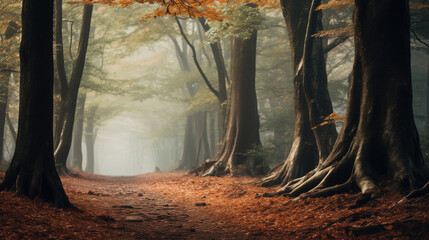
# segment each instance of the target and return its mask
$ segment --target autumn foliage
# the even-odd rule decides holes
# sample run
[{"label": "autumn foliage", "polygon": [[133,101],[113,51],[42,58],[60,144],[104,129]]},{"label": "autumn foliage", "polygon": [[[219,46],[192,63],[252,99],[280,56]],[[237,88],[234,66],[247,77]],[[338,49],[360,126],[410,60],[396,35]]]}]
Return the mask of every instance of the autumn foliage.
[{"label": "autumn foliage", "polygon": [[225,18],[229,17],[222,12],[222,7],[228,6],[230,9],[239,6],[236,4],[254,4],[260,6],[267,6],[276,8],[279,7],[279,2],[275,0],[215,0],[217,1],[209,0],[102,0],[90,1],[86,0],[84,1],[72,1],[68,3],[99,4],[104,4],[112,6],[122,6],[124,8],[136,3],[145,4],[158,4],[159,6],[156,10],[142,17],[141,21],[145,22],[151,19],[163,16],[169,16],[173,17],[183,15],[195,18],[202,17],[212,21],[220,21]]}]

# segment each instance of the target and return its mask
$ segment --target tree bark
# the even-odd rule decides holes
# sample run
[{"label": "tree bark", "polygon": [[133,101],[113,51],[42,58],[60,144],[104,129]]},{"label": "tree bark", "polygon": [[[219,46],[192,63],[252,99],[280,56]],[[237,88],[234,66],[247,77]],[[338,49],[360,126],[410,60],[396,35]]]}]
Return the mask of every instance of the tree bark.
[{"label": "tree bark", "polygon": [[78,92],[83,73],[90,32],[93,5],[85,5],[83,11],[80,40],[78,46],[78,51],[70,78],[68,83],[65,72],[62,35],[62,0],[56,0],[56,43],[57,47],[56,51],[57,57],[57,61],[58,77],[60,81],[61,102],[59,112],[59,119],[56,134],[56,142],[54,154],[57,168],[60,174],[67,174],[68,172],[66,165],[67,157],[71,147],[74,122]]},{"label": "tree bark", "polygon": [[387,0],[356,0],[354,18],[355,57],[347,110],[343,127],[332,151],[324,163],[303,177],[290,182],[278,191],[292,196],[309,197],[325,196],[345,191],[355,186],[369,199],[376,197],[379,193],[378,183],[382,179],[390,180],[397,184],[400,190],[405,191],[415,187],[423,186],[428,177],[420,147],[419,138],[413,116],[410,57],[409,13],[408,0],[391,1]]},{"label": "tree bark", "polygon": [[319,38],[314,38],[311,36],[323,29],[322,22],[322,12],[315,9],[321,4],[321,0],[316,0],[312,2],[309,15],[304,45],[302,61],[302,72],[298,72],[302,74],[304,91],[308,109],[310,122],[318,150],[318,154],[319,164],[322,164],[330,153],[337,137],[337,132],[334,124],[321,125],[325,120],[323,119],[333,113],[333,109],[329,94],[327,83],[328,82],[327,77],[325,56],[323,48],[323,39]]},{"label": "tree bark", "polygon": [[218,176],[226,174],[239,175],[260,175],[266,172],[267,166],[264,160],[259,156],[250,154],[249,151],[256,149],[261,146],[259,135],[259,119],[255,86],[256,50],[257,34],[255,29],[249,39],[233,38],[233,50],[232,54],[233,68],[231,80],[231,103],[230,114],[226,133],[220,150],[214,160],[212,160],[203,164],[203,176]]},{"label": "tree bark", "polygon": [[58,207],[65,207],[70,205],[55,168],[53,152],[53,79],[54,72],[53,65],[53,0],[41,1],[24,0],[22,10],[22,37],[20,51],[21,68],[20,81],[20,100],[18,134],[15,152],[11,164],[6,172],[4,180],[0,186],[0,189],[16,190],[20,194],[33,198],[38,197],[53,203]]},{"label": "tree bark", "polygon": [[[315,33],[316,29],[322,30],[322,23],[319,11],[310,11],[311,0],[300,1],[286,0],[282,0],[283,12],[287,27],[292,57],[292,61],[294,73],[294,86],[295,90],[294,97],[294,138],[291,149],[287,158],[284,162],[273,169],[262,181],[262,186],[283,185],[294,179],[302,176],[310,171],[323,162],[329,154],[337,136],[337,132],[332,124],[320,127],[316,127],[322,120],[333,112],[332,107],[327,86],[327,78],[322,39],[312,39],[311,34],[306,38],[307,29],[309,16],[313,16],[313,22],[310,31]],[[309,39],[307,55],[303,62],[304,43]],[[305,65],[305,71],[301,68]]]},{"label": "tree bark", "polygon": [[[429,49],[427,52],[427,62],[426,85],[426,119],[425,124],[427,129],[429,130]],[[428,134],[427,132],[426,134]]]}]

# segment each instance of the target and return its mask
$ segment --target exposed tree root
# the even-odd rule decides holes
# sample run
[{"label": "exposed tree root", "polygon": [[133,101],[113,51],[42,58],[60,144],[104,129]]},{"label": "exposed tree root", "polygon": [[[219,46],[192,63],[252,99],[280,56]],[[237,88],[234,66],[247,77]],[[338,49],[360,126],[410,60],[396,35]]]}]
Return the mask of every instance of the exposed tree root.
[{"label": "exposed tree root", "polygon": [[[245,157],[244,164],[237,164],[236,155],[235,157],[233,153],[229,158],[220,159],[216,161],[212,160],[208,160],[202,165],[198,169],[197,167],[199,173],[201,170],[201,176],[205,177],[206,176],[220,176],[224,175],[229,174],[233,176],[241,176],[245,175],[256,176],[264,175],[268,170],[268,168],[264,160],[256,157],[250,156]],[[243,162],[243,156],[241,156],[240,162]]]},{"label": "exposed tree root", "polygon": [[398,202],[398,204],[402,203],[410,199],[417,198],[426,195],[429,191],[429,180],[423,187],[412,191],[406,196]]},{"label": "exposed tree root", "polygon": [[[376,182],[384,174],[370,161],[377,155],[371,148],[373,140],[367,139],[356,139],[350,143],[352,149],[346,152],[342,149],[337,153],[334,152],[326,162],[304,176],[291,181],[273,193],[267,193],[263,195],[267,197],[282,195],[295,197],[295,200],[311,197],[324,197],[348,191],[353,188],[358,188],[363,194],[356,203],[356,207],[363,205],[368,201],[379,196],[380,192]],[[425,167],[414,167],[410,158],[405,158],[409,160],[409,164],[398,164],[398,160],[394,161],[385,161],[384,169],[397,169],[388,175],[393,175],[393,181],[404,188],[403,190],[412,188],[419,185],[421,186],[421,182],[427,178],[423,172]],[[415,196],[420,196],[428,192],[429,185],[427,182],[424,187],[414,191],[406,197],[411,198]]]},{"label": "exposed tree root", "polygon": [[316,167],[318,162],[317,149],[315,143],[311,144],[304,142],[301,137],[295,139],[290,152],[287,159],[281,164],[272,169],[268,175],[262,179],[262,186],[265,187],[279,185],[283,186],[292,180],[302,176],[310,171]]},{"label": "exposed tree root", "polygon": [[208,159],[202,164],[196,168],[193,169],[188,172],[190,174],[201,175],[216,163],[216,161]]},{"label": "exposed tree root", "polygon": [[58,175],[63,176],[72,176],[72,175],[68,169],[65,165],[61,164],[62,165],[56,165],[56,168]]},{"label": "exposed tree root", "polygon": [[47,166],[44,164],[42,159],[36,159],[32,167],[28,166],[18,166],[20,167],[11,166],[6,173],[4,180],[0,186],[0,191],[4,190],[15,191],[19,194],[29,197],[31,199],[38,197],[46,201],[51,202],[58,208],[72,207],[65,193],[58,175],[53,167]]}]

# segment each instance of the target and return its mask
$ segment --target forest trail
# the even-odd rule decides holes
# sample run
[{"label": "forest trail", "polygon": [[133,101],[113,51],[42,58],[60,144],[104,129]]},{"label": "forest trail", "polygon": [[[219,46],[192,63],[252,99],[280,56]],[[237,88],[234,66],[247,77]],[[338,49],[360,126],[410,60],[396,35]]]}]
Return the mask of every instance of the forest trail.
[{"label": "forest trail", "polygon": [[134,177],[112,177],[92,175],[81,173],[86,178],[64,178],[63,181],[66,191],[70,197],[71,202],[84,211],[91,212],[103,219],[120,223],[125,223],[126,226],[124,230],[129,231],[134,238],[139,239],[194,239],[236,239],[240,238],[239,232],[235,232],[225,226],[222,221],[218,221],[213,215],[199,210],[199,208],[204,207],[204,201],[193,204],[178,204],[169,198],[168,194],[156,191],[157,187],[163,187],[168,188],[166,182],[183,177],[184,173],[147,174]]},{"label": "forest trail", "polygon": [[[262,193],[275,190],[272,188],[261,188],[257,183],[258,179],[246,177],[196,177],[182,172],[164,173],[152,173],[131,177],[111,177],[79,173],[81,177],[63,177],[62,182],[71,202],[76,206],[78,210],[68,209],[64,210],[54,208],[40,201],[31,201],[8,192],[0,192],[0,239],[193,239],[322,239],[331,238],[346,239],[388,238],[411,239],[429,239],[429,201],[428,196],[398,205],[394,204],[401,199],[400,195],[389,192],[381,197],[357,209],[350,208],[359,196],[358,194],[344,194],[325,198],[301,200],[296,202],[287,197],[260,198]],[[1,172],[0,179],[5,175]]]}]

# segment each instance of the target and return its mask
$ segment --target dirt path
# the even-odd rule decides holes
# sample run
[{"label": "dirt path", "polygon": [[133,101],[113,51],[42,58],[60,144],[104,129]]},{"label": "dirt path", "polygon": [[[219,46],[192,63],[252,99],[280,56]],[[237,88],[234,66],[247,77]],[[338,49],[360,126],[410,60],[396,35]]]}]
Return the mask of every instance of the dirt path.
[{"label": "dirt path", "polygon": [[110,177],[93,175],[82,173],[80,178],[62,177],[64,187],[71,201],[78,209],[57,209],[39,200],[30,200],[10,192],[0,192],[0,239],[194,239],[429,239],[429,196],[399,204],[395,204],[403,197],[385,187],[383,195],[359,208],[351,208],[359,197],[356,193],[343,194],[330,197],[295,201],[287,197],[263,198],[261,194],[275,189],[258,187],[257,179],[245,177],[197,177],[180,173],[153,173],[130,177]]},{"label": "dirt path", "polygon": [[144,175],[137,177],[110,177],[89,175],[85,174],[83,178],[64,178],[63,181],[64,186],[71,200],[78,208],[96,215],[104,220],[118,223],[118,228],[130,232],[133,238],[142,239],[241,239],[243,237],[238,233],[231,230],[237,227],[225,226],[222,221],[218,221],[214,216],[197,210],[205,204],[196,204],[192,207],[188,205],[179,205],[170,200],[167,194],[154,192],[152,186],[159,181],[166,181],[183,177],[185,173],[169,173],[167,174],[158,174]]}]

